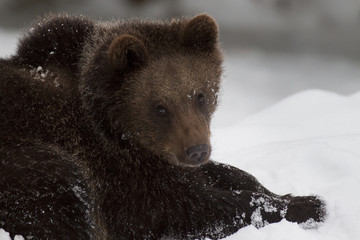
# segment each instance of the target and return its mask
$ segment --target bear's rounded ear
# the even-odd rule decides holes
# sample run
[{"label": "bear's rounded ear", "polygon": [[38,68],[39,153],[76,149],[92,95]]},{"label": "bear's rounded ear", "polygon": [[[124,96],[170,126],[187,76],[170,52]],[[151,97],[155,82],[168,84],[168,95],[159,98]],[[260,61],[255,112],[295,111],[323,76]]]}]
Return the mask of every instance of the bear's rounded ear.
[{"label": "bear's rounded ear", "polygon": [[181,41],[184,46],[191,47],[201,50],[212,50],[217,42],[218,34],[219,33],[217,24],[213,18],[206,14],[200,14],[184,24],[181,30]]},{"label": "bear's rounded ear", "polygon": [[123,35],[118,37],[112,41],[108,50],[108,55],[111,65],[118,71],[122,72],[130,70],[139,68],[146,64],[148,60],[148,54],[145,46],[142,41],[135,37],[130,35]]}]

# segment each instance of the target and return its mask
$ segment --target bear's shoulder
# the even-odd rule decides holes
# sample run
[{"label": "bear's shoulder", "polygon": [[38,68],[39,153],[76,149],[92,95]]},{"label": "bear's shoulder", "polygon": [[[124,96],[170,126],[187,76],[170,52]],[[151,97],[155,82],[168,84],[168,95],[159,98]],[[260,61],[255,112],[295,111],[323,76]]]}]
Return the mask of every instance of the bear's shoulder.
[{"label": "bear's shoulder", "polygon": [[81,16],[74,16],[63,14],[57,15],[49,15],[34,22],[24,35],[19,42],[16,54],[12,59],[12,61],[20,66],[33,68],[40,66],[44,67],[51,66],[62,68],[67,68],[70,70],[75,70],[79,61],[86,39],[90,37],[95,27],[95,23],[91,20]]}]

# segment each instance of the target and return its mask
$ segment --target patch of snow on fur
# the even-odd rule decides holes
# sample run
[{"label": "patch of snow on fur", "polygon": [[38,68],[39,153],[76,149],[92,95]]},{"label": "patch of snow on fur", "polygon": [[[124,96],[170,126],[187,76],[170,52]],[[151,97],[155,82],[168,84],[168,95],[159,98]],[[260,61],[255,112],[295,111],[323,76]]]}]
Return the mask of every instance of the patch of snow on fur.
[{"label": "patch of snow on fur", "polygon": [[265,226],[269,224],[267,221],[263,221],[262,215],[261,212],[261,207],[259,207],[252,213],[251,218],[251,224],[257,228],[260,228]]},{"label": "patch of snow on fur", "polygon": [[30,70],[31,75],[35,78],[33,79],[44,81],[46,76],[47,76],[48,72],[48,70],[44,70],[41,66],[39,66],[35,69]]},{"label": "patch of snow on fur", "polygon": [[5,229],[0,228],[0,240],[11,240],[9,233],[4,230]]},{"label": "patch of snow on fur", "polygon": [[306,229],[311,229],[318,228],[321,224],[322,223],[317,222],[312,218],[311,218],[306,221],[306,222],[299,224],[301,228]]},{"label": "patch of snow on fur", "polygon": [[262,206],[259,208],[263,208],[265,212],[276,212],[279,210],[276,207],[272,206],[270,202],[266,200],[262,197],[260,197],[256,199],[254,198],[253,197],[250,203],[250,206]]},{"label": "patch of snow on fur", "polygon": [[14,240],[25,240],[25,238],[21,235],[15,235]]}]

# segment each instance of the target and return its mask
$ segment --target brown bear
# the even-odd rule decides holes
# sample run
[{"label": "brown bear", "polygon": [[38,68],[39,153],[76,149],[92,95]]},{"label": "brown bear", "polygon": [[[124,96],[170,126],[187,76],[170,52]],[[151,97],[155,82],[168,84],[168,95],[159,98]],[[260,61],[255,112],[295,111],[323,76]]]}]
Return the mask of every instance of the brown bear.
[{"label": "brown bear", "polygon": [[214,20],[205,13],[192,18],[182,18],[164,22],[134,19],[127,21],[97,22],[81,17],[63,15],[49,16],[36,22],[20,41],[15,55],[0,62],[0,227],[14,235],[20,234],[27,239],[216,239],[228,236],[245,226],[252,224],[259,227],[285,219],[297,223],[322,222],[325,216],[325,204],[316,196],[295,197],[290,195],[280,196],[270,192],[248,173],[227,165],[211,161],[210,122],[216,107],[222,69],[222,57],[218,42],[218,27]]}]

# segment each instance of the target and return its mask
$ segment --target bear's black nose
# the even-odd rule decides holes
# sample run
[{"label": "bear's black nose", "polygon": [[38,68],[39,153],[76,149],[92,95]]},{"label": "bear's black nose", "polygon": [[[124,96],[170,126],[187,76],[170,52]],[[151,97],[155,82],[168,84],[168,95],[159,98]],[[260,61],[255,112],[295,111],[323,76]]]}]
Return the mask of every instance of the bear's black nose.
[{"label": "bear's black nose", "polygon": [[207,156],[209,154],[210,148],[208,144],[200,144],[191,147],[187,149],[186,153],[189,158],[194,161],[200,162],[204,160]]}]

